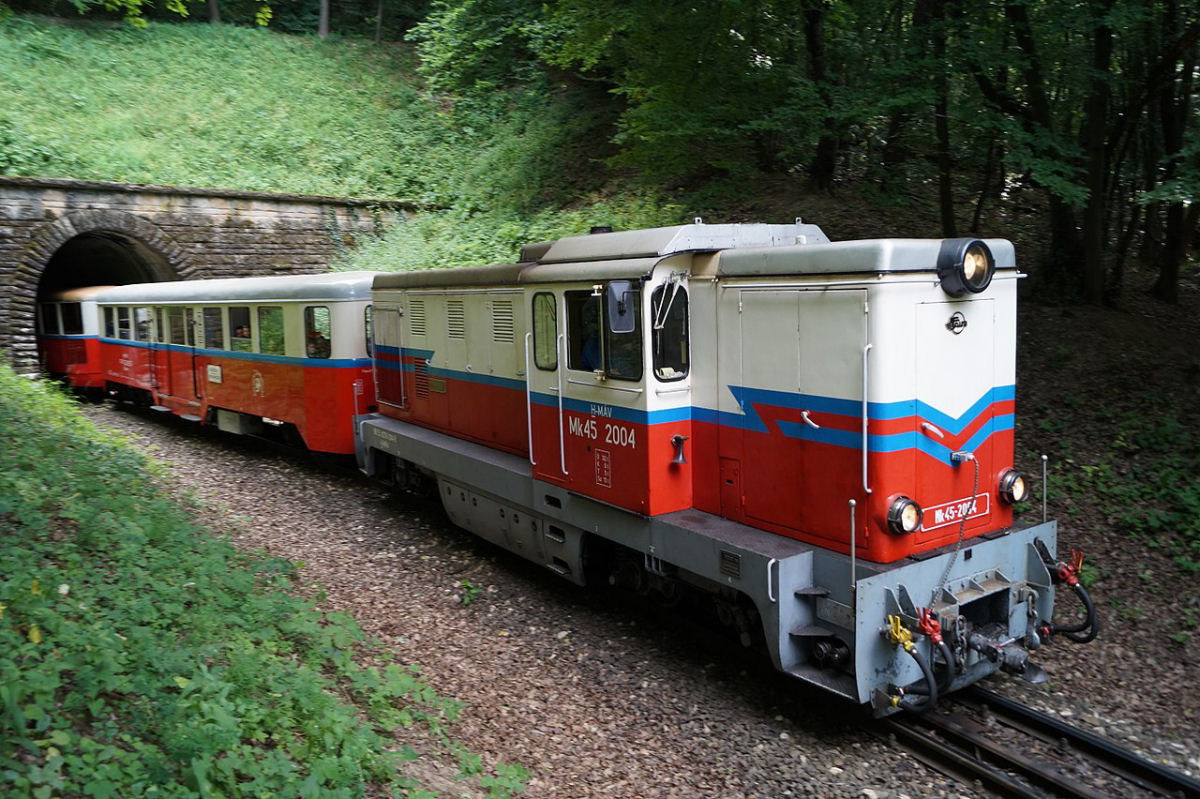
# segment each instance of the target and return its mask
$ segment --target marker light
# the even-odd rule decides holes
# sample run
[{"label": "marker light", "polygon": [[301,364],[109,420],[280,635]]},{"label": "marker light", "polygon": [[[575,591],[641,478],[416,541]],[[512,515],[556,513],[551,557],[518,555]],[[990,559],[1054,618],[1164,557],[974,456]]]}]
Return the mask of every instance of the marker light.
[{"label": "marker light", "polygon": [[919,505],[909,497],[899,496],[892,502],[888,512],[887,519],[890,530],[897,534],[910,534],[921,528],[923,512]]},{"label": "marker light", "polygon": [[990,250],[982,240],[963,238],[943,240],[937,262],[937,273],[943,290],[952,297],[961,297],[968,293],[980,293],[988,287],[995,271],[995,260]]},{"label": "marker light", "polygon": [[999,484],[999,494],[1002,500],[1009,504],[1024,502],[1029,498],[1029,481],[1027,475],[1022,472],[1012,469],[1007,469],[1001,476]]}]

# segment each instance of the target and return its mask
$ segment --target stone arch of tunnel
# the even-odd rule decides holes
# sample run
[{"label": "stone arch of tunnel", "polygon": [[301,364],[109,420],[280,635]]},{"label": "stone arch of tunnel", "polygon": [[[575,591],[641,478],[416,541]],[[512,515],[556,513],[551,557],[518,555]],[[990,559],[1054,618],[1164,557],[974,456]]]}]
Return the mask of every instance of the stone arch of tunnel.
[{"label": "stone arch of tunnel", "polygon": [[38,300],[56,291],[92,285],[112,285],[182,279],[194,276],[195,269],[185,251],[155,224],[136,214],[110,210],[84,210],[67,214],[46,224],[32,237],[14,281],[11,311],[12,334],[10,344],[15,366],[28,371],[36,370],[38,360],[35,333],[35,314]]}]

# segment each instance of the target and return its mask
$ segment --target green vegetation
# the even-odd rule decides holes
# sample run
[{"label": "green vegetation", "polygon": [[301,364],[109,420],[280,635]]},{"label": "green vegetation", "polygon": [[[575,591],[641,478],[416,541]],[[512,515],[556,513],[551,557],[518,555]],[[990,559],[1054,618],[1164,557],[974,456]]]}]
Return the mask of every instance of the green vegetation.
[{"label": "green vegetation", "polygon": [[[152,463],[121,440],[95,431],[65,397],[2,366],[0,375],[0,554],[0,793],[6,796],[191,796],[360,796],[371,784],[400,794],[416,788],[403,774],[412,749],[395,750],[390,731],[399,726],[426,725],[437,741],[460,707],[436,695],[413,668],[393,662],[344,614],[323,614],[289,593],[296,566],[276,558],[239,553],[227,542],[196,526],[168,496]],[[497,798],[521,789],[521,768],[503,764],[487,775],[478,761],[460,753],[464,774]],[[365,669],[356,663],[356,651],[385,665]]]}]

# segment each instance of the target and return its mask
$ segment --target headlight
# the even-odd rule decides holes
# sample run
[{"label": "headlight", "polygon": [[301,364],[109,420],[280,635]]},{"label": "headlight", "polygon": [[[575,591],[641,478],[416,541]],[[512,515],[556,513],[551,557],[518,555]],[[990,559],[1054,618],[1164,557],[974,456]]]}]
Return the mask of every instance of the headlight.
[{"label": "headlight", "polygon": [[1001,476],[999,486],[999,494],[1002,500],[1009,504],[1014,504],[1027,500],[1029,496],[1029,480],[1025,473],[1012,469],[1008,469]]},{"label": "headlight", "polygon": [[943,290],[952,297],[960,297],[968,293],[980,293],[988,287],[995,271],[995,260],[989,248],[980,239],[946,239],[942,243],[937,262],[937,273]]},{"label": "headlight", "polygon": [[906,534],[913,533],[921,527],[923,512],[919,505],[909,497],[901,496],[893,500],[889,508],[887,519],[890,530],[897,534]]}]

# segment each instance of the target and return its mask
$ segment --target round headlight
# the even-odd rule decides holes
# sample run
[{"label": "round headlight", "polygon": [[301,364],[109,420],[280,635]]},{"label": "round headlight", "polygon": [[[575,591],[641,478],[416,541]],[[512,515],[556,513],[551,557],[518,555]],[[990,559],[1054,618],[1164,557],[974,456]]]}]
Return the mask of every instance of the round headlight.
[{"label": "round headlight", "polygon": [[1010,468],[1002,474],[999,485],[999,495],[1006,503],[1013,504],[1023,502],[1029,498],[1029,481],[1026,474]]},{"label": "round headlight", "polygon": [[937,262],[937,273],[943,290],[952,297],[960,297],[968,293],[980,293],[988,287],[995,271],[995,260],[990,250],[983,241],[976,239],[943,239]]},{"label": "round headlight", "polygon": [[916,502],[906,496],[901,496],[893,500],[889,508],[887,519],[890,530],[897,534],[908,534],[920,529],[922,521],[922,510]]}]

